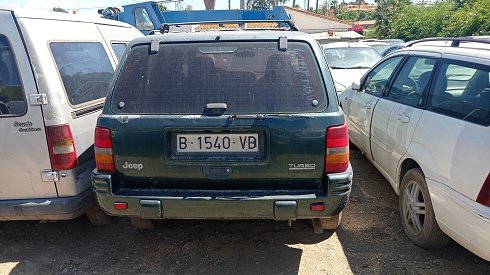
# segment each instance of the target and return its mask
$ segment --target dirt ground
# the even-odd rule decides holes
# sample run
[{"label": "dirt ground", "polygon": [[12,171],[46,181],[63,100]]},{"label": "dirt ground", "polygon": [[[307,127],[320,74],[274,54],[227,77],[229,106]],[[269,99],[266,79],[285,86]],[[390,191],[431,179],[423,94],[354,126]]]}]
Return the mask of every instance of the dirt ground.
[{"label": "dirt ground", "polygon": [[389,184],[356,148],[352,148],[351,160],[355,174],[351,200],[345,210],[341,227],[334,233],[314,234],[308,224],[302,221],[293,222],[290,228],[286,222],[266,221],[207,221],[181,220],[161,221],[154,231],[140,232],[133,228],[128,220],[122,219],[107,227],[92,227],[85,217],[74,220],[51,223],[27,222],[0,222],[0,274],[100,273],[104,274],[141,273],[193,274],[197,273],[216,274],[244,273],[253,274],[474,274],[490,274],[490,263],[479,258],[454,242],[442,249],[424,250],[414,245],[405,237],[400,222],[397,197]]}]

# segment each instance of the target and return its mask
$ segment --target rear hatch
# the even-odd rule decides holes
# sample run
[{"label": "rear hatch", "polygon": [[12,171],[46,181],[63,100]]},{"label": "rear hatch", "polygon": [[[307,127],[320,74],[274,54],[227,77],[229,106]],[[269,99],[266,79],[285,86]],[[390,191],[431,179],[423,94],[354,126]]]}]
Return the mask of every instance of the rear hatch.
[{"label": "rear hatch", "polygon": [[125,60],[117,78],[112,97],[98,123],[99,127],[109,128],[111,132],[117,183],[121,190],[135,189],[158,190],[181,189],[204,190],[309,190],[322,188],[325,153],[325,134],[328,126],[342,123],[340,116],[332,116],[325,112],[328,104],[325,86],[319,65],[309,44],[304,42],[288,41],[287,51],[279,51],[277,41],[161,44],[158,51],[152,53],[148,44],[135,46]]}]

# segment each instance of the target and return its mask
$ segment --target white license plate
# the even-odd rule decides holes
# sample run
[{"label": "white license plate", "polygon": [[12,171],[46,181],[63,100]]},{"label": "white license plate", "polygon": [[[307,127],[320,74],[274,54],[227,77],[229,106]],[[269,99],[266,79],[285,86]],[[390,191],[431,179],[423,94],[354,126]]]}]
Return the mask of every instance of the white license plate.
[{"label": "white license plate", "polygon": [[227,152],[259,152],[259,145],[258,134],[250,133],[248,134],[176,134],[176,146],[178,154],[179,153],[208,152],[214,153]]}]

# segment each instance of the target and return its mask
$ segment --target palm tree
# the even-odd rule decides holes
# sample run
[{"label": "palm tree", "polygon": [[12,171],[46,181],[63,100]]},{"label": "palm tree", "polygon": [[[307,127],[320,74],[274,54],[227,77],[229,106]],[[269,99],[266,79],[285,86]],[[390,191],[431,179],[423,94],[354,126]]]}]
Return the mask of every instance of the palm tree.
[{"label": "palm tree", "polygon": [[216,0],[204,0],[205,8],[207,10],[214,10],[215,6],[215,4]]},{"label": "palm tree", "polygon": [[318,13],[319,0],[316,0],[316,6],[315,13]]}]

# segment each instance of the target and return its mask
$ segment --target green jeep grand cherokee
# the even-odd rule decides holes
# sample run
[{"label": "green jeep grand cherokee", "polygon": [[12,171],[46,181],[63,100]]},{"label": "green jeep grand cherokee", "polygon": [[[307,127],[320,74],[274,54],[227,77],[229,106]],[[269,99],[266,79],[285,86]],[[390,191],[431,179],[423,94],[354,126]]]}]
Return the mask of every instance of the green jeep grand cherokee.
[{"label": "green jeep grand cherokee", "polygon": [[95,147],[97,167],[93,174],[93,181],[99,205],[110,215],[130,217],[135,226],[142,228],[150,227],[152,219],[270,219],[281,220],[312,219],[315,232],[337,229],[342,211],[346,205],[351,191],[352,171],[349,161],[348,136],[343,113],[337,103],[335,90],[329,70],[318,43],[308,35],[300,32],[270,31],[228,31],[199,33],[174,33],[144,37],[130,42],[115,76],[102,114],[98,120],[95,137]]}]

